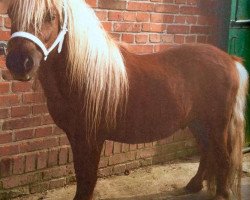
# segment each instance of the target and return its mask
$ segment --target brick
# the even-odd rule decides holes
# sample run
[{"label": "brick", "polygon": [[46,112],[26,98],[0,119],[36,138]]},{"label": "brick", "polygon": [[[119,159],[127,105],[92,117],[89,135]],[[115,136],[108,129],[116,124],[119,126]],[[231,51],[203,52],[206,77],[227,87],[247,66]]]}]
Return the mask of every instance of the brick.
[{"label": "brick", "polygon": [[156,13],[152,13],[150,17],[151,21],[151,22],[160,23],[173,23],[174,19],[174,15],[167,15]]},{"label": "brick", "polygon": [[41,124],[41,118],[39,117],[30,117],[26,118],[14,119],[4,121],[3,126],[3,130],[9,130],[25,128],[31,127],[38,126]]},{"label": "brick", "polygon": [[126,9],[126,3],[125,1],[109,0],[99,0],[98,8],[99,6],[99,8],[118,10],[122,10]]},{"label": "brick", "polygon": [[39,139],[25,141],[19,144],[19,147],[20,153],[29,152],[40,150],[47,149],[51,148],[56,147],[59,145],[59,139],[56,137],[52,137],[54,138],[37,138]]},{"label": "brick", "polygon": [[148,23],[143,23],[142,27],[142,31],[147,32],[164,32],[162,31],[166,30],[166,25],[164,24]]},{"label": "brick", "polygon": [[64,187],[66,184],[66,178],[61,178],[59,179],[58,179],[50,181],[49,187],[50,191],[52,189],[61,188],[59,187]]},{"label": "brick", "polygon": [[0,82],[0,92],[1,96],[3,94],[9,93],[10,91],[10,83],[8,82]]},{"label": "brick", "polygon": [[174,42],[178,44],[183,44],[185,39],[185,36],[183,35],[175,35],[174,38]]},{"label": "brick", "polygon": [[186,16],[186,22],[189,24],[196,24],[197,23],[198,17],[196,16]]},{"label": "brick", "polygon": [[109,165],[114,165],[123,163],[127,161],[130,161],[135,160],[135,152],[128,152],[126,153],[116,154],[110,157],[109,158]]},{"label": "brick", "polygon": [[43,114],[48,113],[48,109],[46,105],[44,104],[40,105],[36,105],[32,106],[32,113],[35,115],[39,114]]},{"label": "brick", "polygon": [[66,166],[59,166],[61,167],[57,167],[49,169],[45,171],[43,171],[43,179],[46,180],[52,180],[52,179],[64,177],[67,173],[67,169]]},{"label": "brick", "polygon": [[18,146],[15,144],[11,145],[0,146],[0,157],[4,156],[8,156],[16,154],[18,154]]},{"label": "brick", "polygon": [[44,152],[39,152],[37,155],[37,167],[38,171],[39,169],[43,169],[47,167],[48,156],[48,152],[46,151],[42,151]]},{"label": "brick", "polygon": [[18,95],[14,94],[10,94],[8,95],[4,95],[0,96],[0,107],[7,107],[16,105],[20,102],[19,99]]},{"label": "brick", "polygon": [[126,168],[127,170],[131,170],[139,168],[141,164],[140,163],[139,161],[131,161],[133,162],[126,163]]},{"label": "brick", "polygon": [[186,4],[187,2],[187,0],[175,0],[175,3],[178,4]]},{"label": "brick", "polygon": [[65,137],[65,134],[63,130],[56,126],[55,126],[53,130],[53,134],[56,135],[62,135],[62,133]]},{"label": "brick", "polygon": [[187,34],[189,31],[189,26],[181,25],[168,25],[167,30],[168,34]]},{"label": "brick", "polygon": [[9,117],[10,116],[9,113],[9,109],[5,108],[1,109],[0,110],[0,119],[5,119]]},{"label": "brick", "polygon": [[187,0],[187,4],[190,5],[198,5],[199,0]]},{"label": "brick", "polygon": [[109,156],[113,154],[113,150],[114,142],[112,141],[106,141],[105,144],[105,154],[104,152],[105,156]]},{"label": "brick", "polygon": [[130,22],[136,21],[136,13],[126,12],[124,14],[124,19],[123,17],[124,21],[132,21]]},{"label": "brick", "polygon": [[134,43],[135,39],[135,35],[131,34],[122,34],[122,41],[123,41],[127,43]]},{"label": "brick", "polygon": [[170,34],[171,35],[167,34],[165,34],[161,36],[161,38],[162,42],[167,43],[173,43],[174,39],[174,35]]},{"label": "brick", "polygon": [[108,18],[108,12],[103,10],[97,10],[99,11],[95,11],[97,16],[98,17],[100,21],[106,21]]},{"label": "brick", "polygon": [[5,28],[10,29],[11,27],[11,22],[10,18],[6,17],[5,19],[4,17],[4,24]]},{"label": "brick", "polygon": [[25,157],[23,156],[17,156],[13,157],[13,174],[15,175],[24,173],[25,167]]},{"label": "brick", "polygon": [[175,18],[174,23],[185,24],[186,20],[186,17],[184,16],[175,16]]},{"label": "brick", "polygon": [[136,159],[144,158],[153,157],[156,153],[157,155],[157,150],[156,148],[153,148],[149,149],[142,149],[138,151],[137,150]]},{"label": "brick", "polygon": [[114,142],[114,151],[113,149],[114,154],[121,153],[121,150],[122,144],[117,142]]},{"label": "brick", "polygon": [[109,11],[108,14],[108,20],[113,21],[122,21],[123,19],[123,12],[119,11]]},{"label": "brick", "polygon": [[153,43],[157,43],[161,42],[161,35],[159,34],[150,34],[149,39],[150,42]]},{"label": "brick", "polygon": [[30,115],[31,113],[31,107],[29,106],[19,106],[17,107],[12,107],[11,110],[11,117],[25,117]]},{"label": "brick", "polygon": [[35,137],[39,138],[40,137],[44,137],[53,135],[52,129],[51,125],[50,127],[43,127],[35,129]]},{"label": "brick", "polygon": [[193,15],[197,15],[201,14],[199,8],[191,6],[181,6],[180,9],[180,13],[183,14]]},{"label": "brick", "polygon": [[177,5],[171,5],[157,4],[155,7],[155,12],[166,13],[178,13],[179,11],[179,6]]},{"label": "brick", "polygon": [[137,144],[130,144],[129,147],[130,151],[138,150],[137,149]]},{"label": "brick", "polygon": [[145,145],[142,143],[141,144],[137,144],[138,149],[144,148]]},{"label": "brick", "polygon": [[110,34],[110,36],[113,40],[120,41],[121,39],[121,33],[116,33],[114,32]]},{"label": "brick", "polygon": [[45,102],[45,99],[44,94],[40,93],[24,93],[23,96],[23,103],[27,104],[34,103],[40,103]]},{"label": "brick", "polygon": [[[9,71],[10,70],[4,69],[2,69],[2,77],[5,81],[9,81],[13,80],[13,78]],[[1,68],[3,65],[0,66]]]},{"label": "brick", "polygon": [[42,118],[42,123],[40,124],[45,125],[50,125],[54,124],[54,122],[52,118],[49,114],[44,114]]},{"label": "brick", "polygon": [[5,41],[9,40],[10,38],[10,31],[0,31],[0,40]]},{"label": "brick", "polygon": [[26,154],[25,163],[25,170],[26,174],[27,172],[31,172],[36,170],[36,160],[37,158],[35,154],[28,154],[27,156]]},{"label": "brick", "polygon": [[139,34],[135,36],[135,39],[136,43],[147,43],[148,41],[148,35],[146,34]]},{"label": "brick", "polygon": [[196,41],[196,35],[189,35],[185,37],[185,43],[195,43]]},{"label": "brick", "polygon": [[53,149],[49,151],[48,160],[48,167],[50,167],[58,165],[58,149]]},{"label": "brick", "polygon": [[108,166],[108,164],[109,158],[107,157],[101,157],[98,167],[99,168],[103,168]]},{"label": "brick", "polygon": [[50,183],[48,182],[40,182],[35,184],[34,184],[30,186],[30,193],[32,194],[44,192],[50,189],[49,188]]},{"label": "brick", "polygon": [[205,26],[191,26],[191,31],[189,31],[193,34],[209,34],[209,27]]},{"label": "brick", "polygon": [[66,173],[69,175],[75,175],[75,173],[74,164],[72,163],[68,165],[66,165]]},{"label": "brick", "polygon": [[4,144],[12,142],[12,133],[10,132],[3,132],[5,133],[0,133],[0,144]]},{"label": "brick", "polygon": [[137,12],[136,21],[139,22],[149,22],[150,18],[150,14],[149,13],[141,12]]},{"label": "brick", "polygon": [[6,177],[11,175],[12,173],[12,159],[10,158],[3,158],[5,159],[1,159],[0,162],[0,178]]},{"label": "brick", "polygon": [[30,82],[18,82],[14,81],[12,84],[12,91],[16,93],[17,92],[28,92],[32,90],[32,83]]},{"label": "brick", "polygon": [[97,0],[86,0],[86,4],[87,3],[92,7],[96,7],[97,5]]},{"label": "brick", "polygon": [[15,140],[18,141],[25,140],[33,138],[33,129],[28,129],[30,130],[23,130],[14,132]]},{"label": "brick", "polygon": [[63,165],[67,163],[68,161],[68,152],[69,148],[68,147],[64,147],[60,149],[59,152],[59,165]]},{"label": "brick", "polygon": [[127,144],[123,143],[122,146],[122,152],[124,153],[129,151],[129,144]]},{"label": "brick", "polygon": [[67,145],[69,145],[70,144],[68,139],[66,135],[64,135],[59,138],[60,146]]},{"label": "brick", "polygon": [[145,148],[151,148],[153,146],[152,143],[145,143]]},{"label": "brick", "polygon": [[72,149],[69,149],[69,163],[72,163],[73,161],[73,156]]},{"label": "brick", "polygon": [[207,43],[207,36],[205,35],[198,35],[197,38],[197,42],[200,43]]},{"label": "brick", "polygon": [[137,23],[124,23],[120,22],[122,23],[114,23],[114,31],[121,32],[140,32],[141,30],[141,25]]},{"label": "brick", "polygon": [[105,30],[109,32],[112,31],[112,23],[110,22],[102,22],[102,25]]},{"label": "brick", "polygon": [[150,3],[134,2],[128,2],[127,10],[140,11],[153,11],[154,9],[154,4]]},{"label": "brick", "polygon": [[2,179],[3,187],[4,189],[8,189],[23,185],[25,185],[37,182],[41,180],[42,178],[42,174],[38,172],[33,173],[23,174],[21,175],[11,176],[4,179]]}]

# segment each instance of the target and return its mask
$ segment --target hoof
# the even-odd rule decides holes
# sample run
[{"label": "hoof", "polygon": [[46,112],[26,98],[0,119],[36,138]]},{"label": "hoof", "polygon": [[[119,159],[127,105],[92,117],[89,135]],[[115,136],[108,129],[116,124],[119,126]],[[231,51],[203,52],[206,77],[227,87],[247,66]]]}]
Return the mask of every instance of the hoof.
[{"label": "hoof", "polygon": [[202,183],[198,182],[193,179],[187,184],[186,189],[187,191],[191,193],[196,193],[202,190],[203,186]]}]

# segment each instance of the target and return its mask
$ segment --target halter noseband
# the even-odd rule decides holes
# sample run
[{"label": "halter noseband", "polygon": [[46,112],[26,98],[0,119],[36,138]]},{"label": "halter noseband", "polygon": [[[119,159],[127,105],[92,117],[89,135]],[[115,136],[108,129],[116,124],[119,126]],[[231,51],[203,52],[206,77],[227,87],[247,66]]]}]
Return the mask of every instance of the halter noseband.
[{"label": "halter noseband", "polygon": [[64,0],[63,4],[64,20],[63,27],[62,25],[61,30],[56,39],[49,49],[46,48],[46,47],[40,39],[34,35],[30,33],[21,31],[13,33],[10,39],[11,41],[11,39],[19,37],[24,38],[30,40],[36,44],[38,46],[39,46],[42,51],[44,55],[44,60],[47,60],[47,58],[51,51],[53,51],[58,44],[58,53],[61,53],[64,40],[65,36],[67,32],[68,31],[67,26],[68,15],[66,7],[66,0]]}]

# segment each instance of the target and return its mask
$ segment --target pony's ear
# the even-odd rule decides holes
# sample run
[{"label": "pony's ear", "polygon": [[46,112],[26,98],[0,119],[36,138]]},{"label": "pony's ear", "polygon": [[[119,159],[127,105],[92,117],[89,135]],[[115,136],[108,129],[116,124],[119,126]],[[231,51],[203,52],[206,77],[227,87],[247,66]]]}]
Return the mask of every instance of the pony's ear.
[{"label": "pony's ear", "polygon": [[9,6],[10,0],[0,0],[0,14],[6,14]]}]

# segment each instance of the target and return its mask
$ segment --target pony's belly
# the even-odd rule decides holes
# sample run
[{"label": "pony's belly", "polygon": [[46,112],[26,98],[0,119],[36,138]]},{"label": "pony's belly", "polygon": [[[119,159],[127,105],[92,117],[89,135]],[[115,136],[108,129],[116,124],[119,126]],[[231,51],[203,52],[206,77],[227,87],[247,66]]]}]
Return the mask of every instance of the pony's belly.
[{"label": "pony's belly", "polygon": [[123,129],[117,129],[116,131],[112,132],[108,135],[108,140],[112,140],[118,142],[127,143],[132,144],[145,143],[156,141],[170,136],[180,129],[180,127],[171,125],[171,126],[164,125],[155,127],[156,126],[145,125],[136,129],[132,127],[126,127]]}]

